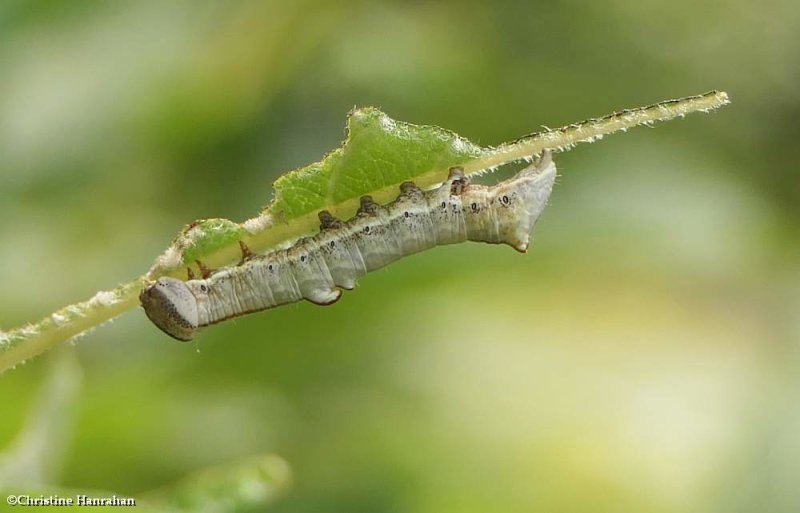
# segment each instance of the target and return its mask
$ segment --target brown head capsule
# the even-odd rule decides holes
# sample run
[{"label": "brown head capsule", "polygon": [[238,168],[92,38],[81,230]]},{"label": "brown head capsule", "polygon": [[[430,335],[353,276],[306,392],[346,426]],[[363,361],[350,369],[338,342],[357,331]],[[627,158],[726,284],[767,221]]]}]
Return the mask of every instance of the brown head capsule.
[{"label": "brown head capsule", "polygon": [[199,318],[197,300],[185,282],[174,278],[162,277],[155,282],[144,288],[140,294],[139,298],[147,316],[156,326],[172,337],[182,341],[187,341],[191,340],[198,326]]}]

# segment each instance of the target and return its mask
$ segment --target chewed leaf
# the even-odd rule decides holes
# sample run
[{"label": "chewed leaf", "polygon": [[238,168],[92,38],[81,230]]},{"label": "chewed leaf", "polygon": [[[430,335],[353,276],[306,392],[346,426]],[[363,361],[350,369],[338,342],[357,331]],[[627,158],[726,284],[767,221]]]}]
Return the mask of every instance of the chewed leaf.
[{"label": "chewed leaf", "polygon": [[394,120],[375,108],[353,110],[348,117],[348,138],[342,147],[332,152],[322,161],[283,175],[274,184],[275,198],[266,211],[285,221],[332,206],[387,187],[395,187],[405,181],[414,181],[423,173],[437,172],[445,179],[449,168],[481,156],[485,150],[452,132],[434,126],[419,126]]},{"label": "chewed leaf", "polygon": [[190,262],[200,259],[217,248],[237,243],[245,234],[244,228],[239,224],[226,219],[208,219],[194,222],[188,226],[179,236],[174,245],[180,249],[183,256],[183,261]]}]

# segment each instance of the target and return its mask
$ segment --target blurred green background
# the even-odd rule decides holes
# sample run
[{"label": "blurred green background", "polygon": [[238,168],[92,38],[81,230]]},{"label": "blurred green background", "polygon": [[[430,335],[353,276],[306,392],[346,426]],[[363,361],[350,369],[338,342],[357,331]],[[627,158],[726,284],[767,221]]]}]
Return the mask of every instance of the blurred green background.
[{"label": "blurred green background", "polygon": [[[796,168],[800,155],[800,3],[788,0],[548,2],[337,2],[43,1],[3,0],[0,14],[0,327],[8,329],[142,274],[185,224],[200,217],[247,219],[270,199],[272,181],[281,173],[317,160],[342,141],[345,115],[353,106],[377,106],[398,120],[443,126],[486,146],[611,111],[718,88],[729,91],[733,104],[716,113],[636,130],[557,156],[561,176],[527,255],[478,243],[440,248],[409,258],[365,278],[332,309],[298,304],[228,322],[203,332],[196,344],[180,344],[160,333],[139,310],[0,377],[0,448],[18,444],[44,383],[64,357],[76,356],[81,382],[73,396],[60,385],[62,412],[48,419],[47,467],[29,479],[72,489],[101,489],[135,497],[194,471],[266,453],[279,454],[292,467],[292,487],[270,512],[727,512],[800,510],[800,187]],[[6,486],[26,479],[6,474]],[[6,468],[20,468],[6,451]]]}]

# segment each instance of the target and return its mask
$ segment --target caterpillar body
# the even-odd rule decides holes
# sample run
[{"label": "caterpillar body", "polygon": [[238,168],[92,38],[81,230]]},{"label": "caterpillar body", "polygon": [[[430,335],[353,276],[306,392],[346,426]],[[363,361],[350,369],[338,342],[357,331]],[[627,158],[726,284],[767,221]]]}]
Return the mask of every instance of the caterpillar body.
[{"label": "caterpillar body", "polygon": [[353,218],[345,222],[337,220],[326,211],[320,211],[320,231],[317,235],[300,239],[290,247],[261,255],[252,255],[243,244],[243,261],[238,265],[221,268],[198,279],[182,280],[163,276],[143,289],[139,299],[149,319],[168,335],[183,341],[191,340],[198,329],[227,319],[305,299],[320,305],[332,304],[340,298],[342,289],[354,289],[358,278],[405,256],[440,245],[474,241],[496,244],[506,243],[521,252],[527,251],[531,232],[550,196],[556,175],[556,168],[549,151],[544,151],[536,162],[513,177],[494,186],[470,184],[458,168],[452,168],[447,181],[437,188],[424,192],[411,182],[402,183],[397,199],[382,207],[367,196],[361,197],[361,207]]}]

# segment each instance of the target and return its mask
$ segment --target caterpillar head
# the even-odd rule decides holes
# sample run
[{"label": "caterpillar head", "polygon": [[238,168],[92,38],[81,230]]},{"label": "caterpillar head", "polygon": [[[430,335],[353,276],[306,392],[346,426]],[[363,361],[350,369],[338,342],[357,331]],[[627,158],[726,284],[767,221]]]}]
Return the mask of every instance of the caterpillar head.
[{"label": "caterpillar head", "polygon": [[174,338],[183,341],[191,340],[198,326],[199,318],[197,300],[186,283],[178,279],[167,277],[161,277],[151,284],[144,288],[140,294],[139,298],[148,318],[163,331]]}]

